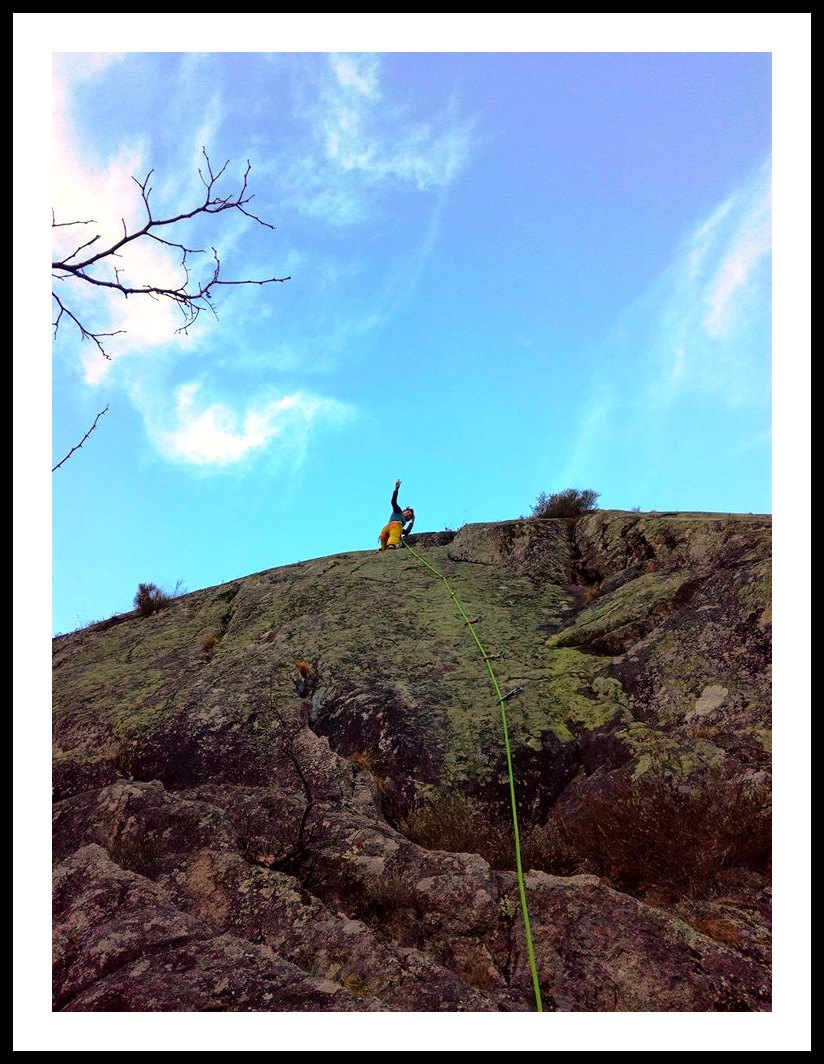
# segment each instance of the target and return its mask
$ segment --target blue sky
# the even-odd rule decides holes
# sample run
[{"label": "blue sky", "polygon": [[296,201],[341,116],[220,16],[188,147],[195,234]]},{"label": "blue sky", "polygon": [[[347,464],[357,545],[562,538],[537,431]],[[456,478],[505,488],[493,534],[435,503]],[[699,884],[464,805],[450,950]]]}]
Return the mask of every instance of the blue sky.
[{"label": "blue sky", "polygon": [[[793,15],[440,15],[191,17],[187,16],[15,14],[15,532],[16,648],[37,632],[64,631],[129,608],[138,582],[201,587],[312,556],[374,547],[396,476],[424,531],[526,514],[539,492],[574,486],[598,489],[602,506],[776,513],[776,663],[796,660],[805,607],[797,601],[795,558],[808,552],[809,448],[809,14]],[[52,349],[50,293],[28,283],[42,269],[50,218],[94,218],[103,234],[140,215],[133,178],[152,169],[155,205],[192,204],[203,144],[218,165],[229,158],[227,190],[235,189],[248,157],[255,208],[275,232],[227,215],[192,233],[199,246],[219,248],[225,277],[291,276],[289,283],[221,292],[218,321],[202,317],[186,338],[174,334],[178,321],[159,304],[76,299],[95,327],[127,330],[107,344],[111,364],[63,326]],[[48,701],[46,658],[42,668],[20,670],[19,708]],[[154,276],[174,276],[156,247],[129,265]],[[108,405],[93,436],[53,478],[48,472]],[[755,1028],[725,1017],[730,1048],[743,1048]],[[685,1016],[678,1035],[704,1049],[702,1026]],[[798,969],[785,937],[777,942],[777,970]],[[776,816],[804,799],[794,789],[776,796]],[[809,721],[809,687],[791,701]],[[48,744],[47,723],[37,718],[34,742]],[[786,1014],[787,995],[776,1000],[775,1018]]]},{"label": "blue sky", "polygon": [[[204,316],[182,337],[174,308],[133,297],[128,302],[60,287],[80,317],[102,331],[126,330],[105,343],[111,361],[61,323],[53,360],[53,461],[61,459],[106,405],[110,408],[86,446],[54,475],[54,627],[59,632],[127,608],[139,581],[200,587],[301,558],[374,546],[396,476],[424,531],[526,514],[539,492],[574,486],[598,489],[604,508],[770,511],[771,57],[768,53],[622,54],[116,53],[57,54],[54,61],[54,204],[57,220],[94,218],[97,226],[57,230],[63,240],[110,234],[142,217],[135,177],[151,170],[157,212],[195,204],[202,145],[216,164],[230,160],[223,189],[232,191],[250,159],[254,208],[275,232],[241,216],[215,216],[191,228],[194,245],[219,249],[225,278],[291,276],[287,283],[220,290],[217,319]],[[136,279],[176,275],[175,252],[155,245],[125,265]]]}]

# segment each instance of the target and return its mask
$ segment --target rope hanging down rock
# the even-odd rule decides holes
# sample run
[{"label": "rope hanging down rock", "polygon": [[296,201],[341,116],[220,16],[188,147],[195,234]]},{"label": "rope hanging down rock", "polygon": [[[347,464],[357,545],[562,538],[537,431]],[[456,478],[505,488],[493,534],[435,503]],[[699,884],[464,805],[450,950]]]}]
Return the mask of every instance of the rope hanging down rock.
[{"label": "rope hanging down rock", "polygon": [[507,766],[510,799],[513,827],[516,868],[526,945],[537,1011],[543,1011],[538,975],[530,924],[523,872],[510,739],[505,703],[514,694],[520,692],[517,688],[506,695],[502,693],[490,660],[495,656],[487,653],[473,625],[481,618],[470,619],[456,595],[447,577],[415,550],[402,537],[402,543],[415,559],[443,581],[465,624],[470,632],[488,671],[500,710]]}]

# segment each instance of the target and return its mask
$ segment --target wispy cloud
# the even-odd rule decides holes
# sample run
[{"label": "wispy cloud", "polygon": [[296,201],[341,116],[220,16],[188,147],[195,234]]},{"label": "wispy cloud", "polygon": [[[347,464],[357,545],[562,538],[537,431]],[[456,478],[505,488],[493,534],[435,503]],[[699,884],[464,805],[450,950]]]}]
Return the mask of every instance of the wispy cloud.
[{"label": "wispy cloud", "polygon": [[372,99],[379,97],[379,65],[377,56],[339,55],[330,56],[330,65],[340,85],[354,90],[362,96]]},{"label": "wispy cloud", "polygon": [[760,268],[771,252],[770,189],[766,188],[745,206],[725,255],[708,284],[704,325],[708,335],[721,339],[728,336],[738,328],[753,298],[761,295]]},{"label": "wispy cloud", "polygon": [[458,116],[452,103],[439,114],[413,118],[409,110],[389,101],[381,87],[381,67],[377,56],[330,55],[318,75],[317,92],[307,112],[313,140],[313,151],[292,171],[296,203],[303,211],[337,225],[350,225],[364,220],[368,214],[368,191],[383,186],[412,187],[422,192],[449,187],[467,163],[472,145],[471,121]]},{"label": "wispy cloud", "polygon": [[674,251],[670,265],[616,324],[609,348],[611,369],[607,378],[599,368],[591,378],[560,484],[587,480],[600,461],[620,449],[633,458],[639,481],[660,463],[667,464],[671,448],[682,444],[709,409],[717,419],[735,410],[758,409],[753,433],[763,432],[762,410],[769,401],[770,374],[769,325],[771,291],[770,250],[770,165],[766,163],[702,221]]},{"label": "wispy cloud", "polygon": [[334,400],[300,392],[246,404],[238,408],[223,400],[209,401],[202,398],[202,385],[198,382],[190,382],[178,388],[171,427],[155,429],[153,435],[162,453],[170,459],[202,468],[227,468],[265,450],[270,450],[275,441],[279,457],[289,457],[295,466],[303,460],[310,433],[319,422],[339,422],[352,416],[352,408]]},{"label": "wispy cloud", "polygon": [[771,293],[770,163],[765,163],[755,174],[694,229],[675,256],[672,264],[630,314],[647,336],[655,370],[648,398],[658,405],[671,401],[682,389],[708,393],[735,405],[753,396],[753,390],[763,387],[763,373],[753,373],[755,361],[769,353],[753,349],[768,332],[764,325],[769,321]]}]

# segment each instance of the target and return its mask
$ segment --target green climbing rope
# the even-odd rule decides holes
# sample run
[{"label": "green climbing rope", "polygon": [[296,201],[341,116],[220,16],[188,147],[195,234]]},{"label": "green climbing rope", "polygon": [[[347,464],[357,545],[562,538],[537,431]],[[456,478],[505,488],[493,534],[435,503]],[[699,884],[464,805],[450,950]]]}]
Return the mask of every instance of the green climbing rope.
[{"label": "green climbing rope", "polygon": [[419,553],[412,548],[406,540],[402,539],[403,544],[416,559],[443,581],[448,591],[472,636],[486,665],[500,709],[507,766],[514,839],[515,858],[520,900],[527,951],[535,998],[537,1012],[543,1011],[537,968],[531,931],[523,872],[512,759],[508,722],[505,705],[505,697],[502,693],[490,659],[475,629],[474,624],[462,606],[446,576]]}]

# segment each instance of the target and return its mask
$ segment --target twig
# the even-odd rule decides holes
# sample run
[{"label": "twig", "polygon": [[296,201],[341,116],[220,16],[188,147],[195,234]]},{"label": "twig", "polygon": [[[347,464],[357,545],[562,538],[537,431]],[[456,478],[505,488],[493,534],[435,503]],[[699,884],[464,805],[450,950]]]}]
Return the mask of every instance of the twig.
[{"label": "twig", "polygon": [[67,222],[62,222],[60,223],[56,222],[54,211],[52,208],[52,228],[65,227],[76,225],[97,224],[94,219],[82,220],[78,220]]},{"label": "twig", "polygon": [[63,459],[52,468],[52,473],[60,468],[71,456],[74,452],[80,449],[97,426],[98,421],[108,410],[108,403],[106,407],[98,413],[92,425],[78,444],[72,447]]}]

